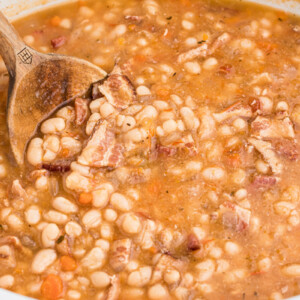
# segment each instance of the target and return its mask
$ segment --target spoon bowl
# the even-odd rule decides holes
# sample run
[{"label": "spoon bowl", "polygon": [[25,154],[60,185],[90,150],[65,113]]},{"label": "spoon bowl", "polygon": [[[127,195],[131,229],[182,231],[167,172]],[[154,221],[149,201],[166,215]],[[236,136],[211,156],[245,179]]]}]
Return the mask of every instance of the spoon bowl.
[{"label": "spoon bowl", "polygon": [[53,54],[43,54],[38,52],[25,44],[12,26],[0,11],[0,53],[8,70],[10,79],[7,103],[7,123],[11,148],[17,163],[21,166],[24,164],[24,154],[29,140],[35,133],[40,122],[49,116],[55,109],[73,99],[86,93],[89,89],[92,83],[98,81],[106,76],[106,72],[100,68],[85,60],[63,55]]}]

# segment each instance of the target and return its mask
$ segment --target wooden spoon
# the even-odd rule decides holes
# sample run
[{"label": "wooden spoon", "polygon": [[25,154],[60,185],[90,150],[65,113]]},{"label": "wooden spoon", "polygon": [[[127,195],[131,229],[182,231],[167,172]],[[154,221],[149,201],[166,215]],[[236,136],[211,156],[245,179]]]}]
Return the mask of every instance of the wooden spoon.
[{"label": "wooden spoon", "polygon": [[84,60],[68,56],[53,54],[42,54],[27,46],[21,39],[16,31],[0,11],[0,53],[8,70],[10,76],[7,104],[7,120],[10,142],[13,153],[16,160],[19,165],[24,165],[24,154],[29,139],[35,134],[38,124],[53,112],[58,106],[76,96],[84,94],[88,90],[92,83],[103,78],[107,74],[102,69]]}]

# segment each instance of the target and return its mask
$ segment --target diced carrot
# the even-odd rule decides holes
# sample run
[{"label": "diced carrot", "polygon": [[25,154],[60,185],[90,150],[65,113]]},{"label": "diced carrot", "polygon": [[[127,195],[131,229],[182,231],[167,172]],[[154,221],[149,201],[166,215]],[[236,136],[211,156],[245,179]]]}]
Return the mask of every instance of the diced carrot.
[{"label": "diced carrot", "polygon": [[41,287],[41,292],[44,298],[51,300],[55,300],[62,296],[63,290],[63,284],[62,279],[58,276],[53,274],[49,274],[44,280]]},{"label": "diced carrot", "polygon": [[209,40],[208,39],[208,34],[204,33],[202,36],[202,39],[205,41]]},{"label": "diced carrot", "polygon": [[65,148],[63,150],[62,148],[61,155],[64,157],[68,157],[70,151],[68,150],[70,149]]},{"label": "diced carrot", "polygon": [[61,267],[62,271],[68,272],[69,271],[74,271],[76,269],[77,265],[75,259],[72,258],[72,257],[65,255],[60,258]]},{"label": "diced carrot", "polygon": [[240,20],[241,22],[241,17],[239,16],[235,16],[225,19],[224,23],[225,22],[227,24],[233,25],[239,22]]},{"label": "diced carrot", "polygon": [[265,50],[266,54],[269,54],[274,50],[278,48],[278,44],[267,42],[259,42],[258,44],[259,48],[261,48],[264,52]]},{"label": "diced carrot", "polygon": [[79,0],[78,3],[79,6],[85,6],[86,5],[86,1],[84,0]]},{"label": "diced carrot", "polygon": [[158,88],[156,91],[156,95],[160,98],[164,100],[168,98],[170,94],[170,89],[161,87],[162,88]]},{"label": "diced carrot", "polygon": [[138,62],[145,62],[147,58],[145,57],[147,56],[139,54],[134,56],[134,60]]},{"label": "diced carrot", "polygon": [[79,199],[80,200],[78,200],[80,204],[82,204],[86,205],[91,203],[93,198],[91,193],[84,193],[84,192],[80,194]]},{"label": "diced carrot", "polygon": [[122,37],[121,37],[117,39],[118,44],[120,45],[124,45],[125,41],[126,40]]},{"label": "diced carrot", "polygon": [[136,27],[136,25],[134,24],[130,24],[129,23],[128,28],[129,31],[133,31]]},{"label": "diced carrot", "polygon": [[152,254],[156,254],[158,251],[156,247],[154,246],[153,246],[149,248],[149,250]]},{"label": "diced carrot", "polygon": [[150,194],[154,195],[158,195],[160,193],[162,186],[162,185],[161,181],[157,179],[158,180],[154,180],[150,182],[149,183],[147,186],[147,190],[148,190]]},{"label": "diced carrot", "polygon": [[278,18],[279,19],[283,21],[287,19],[288,17],[288,15],[283,11],[276,11],[276,14]]},{"label": "diced carrot", "polygon": [[261,275],[267,272],[263,271],[255,271],[251,273],[250,272],[250,276],[257,275]]},{"label": "diced carrot", "polygon": [[191,1],[189,0],[180,0],[181,4],[185,6],[190,6],[191,5]]},{"label": "diced carrot", "polygon": [[55,16],[50,19],[50,23],[51,25],[56,27],[60,25],[61,19],[59,16]]}]

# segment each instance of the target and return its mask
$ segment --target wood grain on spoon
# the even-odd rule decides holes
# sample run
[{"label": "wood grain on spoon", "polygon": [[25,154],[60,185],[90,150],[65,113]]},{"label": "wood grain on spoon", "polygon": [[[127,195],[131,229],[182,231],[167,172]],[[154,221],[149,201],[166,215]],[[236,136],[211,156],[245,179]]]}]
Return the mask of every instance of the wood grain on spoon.
[{"label": "wood grain on spoon", "polygon": [[11,147],[16,160],[19,165],[24,165],[24,154],[28,141],[34,134],[39,123],[52,113],[56,108],[71,99],[86,92],[92,83],[103,78],[107,74],[102,69],[84,60],[67,56],[55,54],[42,54],[29,47],[24,43],[15,30],[2,13],[0,11],[0,53],[9,72],[10,80],[7,103],[7,122]]}]

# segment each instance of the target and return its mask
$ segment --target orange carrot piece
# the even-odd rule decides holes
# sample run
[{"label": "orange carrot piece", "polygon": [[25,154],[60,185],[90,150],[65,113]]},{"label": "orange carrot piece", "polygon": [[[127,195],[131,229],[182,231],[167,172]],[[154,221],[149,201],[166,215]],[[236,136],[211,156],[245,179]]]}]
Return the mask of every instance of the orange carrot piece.
[{"label": "orange carrot piece", "polygon": [[59,26],[61,21],[61,18],[59,16],[55,16],[50,19],[50,24],[55,27]]},{"label": "orange carrot piece", "polygon": [[70,271],[74,271],[77,267],[77,265],[75,259],[69,256],[65,255],[60,258],[61,267],[62,271],[66,272]]},{"label": "orange carrot piece", "polygon": [[82,204],[86,205],[91,203],[93,199],[92,194],[90,193],[84,193],[84,192],[80,194],[79,199],[80,200],[78,200],[80,204]]},{"label": "orange carrot piece", "polygon": [[55,300],[62,296],[63,290],[63,284],[62,279],[58,276],[53,274],[49,274],[44,280],[41,287],[41,292],[44,298],[51,300]]}]

